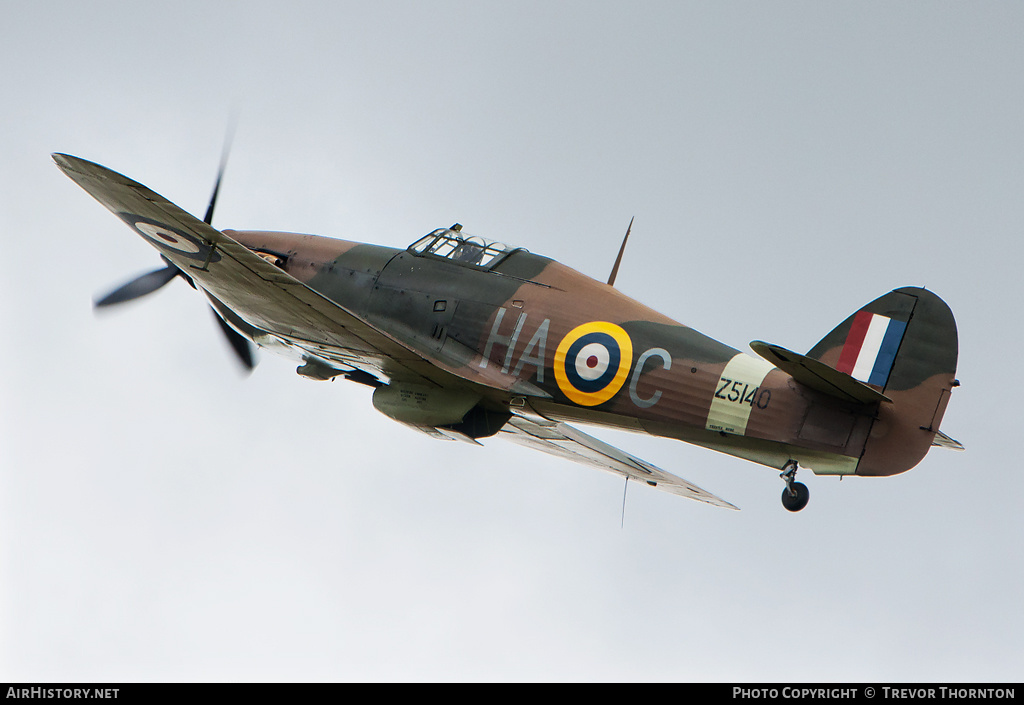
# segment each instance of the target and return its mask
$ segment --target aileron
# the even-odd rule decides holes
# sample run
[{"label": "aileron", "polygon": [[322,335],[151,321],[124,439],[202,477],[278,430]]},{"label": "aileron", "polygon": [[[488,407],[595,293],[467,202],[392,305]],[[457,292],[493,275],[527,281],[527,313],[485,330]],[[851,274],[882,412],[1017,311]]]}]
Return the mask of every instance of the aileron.
[{"label": "aileron", "polygon": [[520,415],[513,415],[501,432],[502,437],[517,443],[549,454],[610,472],[629,479],[644,483],[666,492],[724,508],[737,509],[734,505],[684,480],[581,431],[568,424],[541,419],[536,420]]}]

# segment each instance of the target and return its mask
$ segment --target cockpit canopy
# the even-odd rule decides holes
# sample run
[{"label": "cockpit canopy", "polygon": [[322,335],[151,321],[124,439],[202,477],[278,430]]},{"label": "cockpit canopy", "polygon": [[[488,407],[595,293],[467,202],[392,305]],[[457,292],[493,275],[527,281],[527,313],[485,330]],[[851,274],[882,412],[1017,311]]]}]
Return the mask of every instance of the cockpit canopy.
[{"label": "cockpit canopy", "polygon": [[456,224],[451,228],[439,228],[410,245],[408,250],[417,255],[430,255],[447,259],[452,261],[490,269],[511,253],[522,248],[512,247],[504,243],[461,233],[461,225]]}]

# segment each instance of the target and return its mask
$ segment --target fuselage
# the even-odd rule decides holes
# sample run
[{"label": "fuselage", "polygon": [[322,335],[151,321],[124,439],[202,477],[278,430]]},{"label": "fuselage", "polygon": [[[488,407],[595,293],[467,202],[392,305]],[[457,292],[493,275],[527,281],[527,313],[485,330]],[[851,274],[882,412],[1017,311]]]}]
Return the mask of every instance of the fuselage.
[{"label": "fuselage", "polygon": [[797,512],[807,503],[807,487],[793,480],[798,466],[826,474],[893,475],[913,468],[933,445],[964,448],[938,430],[956,380],[958,350],[956,322],[948,305],[932,292],[915,286],[895,289],[866,304],[827,333],[806,355],[758,340],[750,345],[756,357],[707,337],[556,261],[462,232],[460,225],[435,230],[404,249],[292,233],[216,230],[210,225],[215,198],[202,222],[145,186],[95,163],[57,153],[53,159],[66,174],[159,251],[167,267],[135,279],[97,302],[98,307],[140,297],[180,276],[207,295],[240,362],[252,369],[249,341],[302,361],[296,373],[319,381],[341,377],[374,387],[372,405],[390,418],[435,437],[472,441],[500,434],[525,445],[720,506],[733,506],[677,477],[560,422],[581,421],[675,438],[783,470],[785,508]]},{"label": "fuselage", "polygon": [[792,458],[822,474],[853,474],[875,416],[798,384],[789,375],[760,358],[736,350],[652,310],[614,289],[555,261],[520,249],[505,254],[490,269],[419,252],[308,235],[230,230],[224,233],[278,263],[282,269],[349,311],[416,347],[521,379],[545,393],[518,400],[512,392],[484,390],[494,404],[528,403],[536,412],[553,419],[582,421],[679,439],[779,468]]}]

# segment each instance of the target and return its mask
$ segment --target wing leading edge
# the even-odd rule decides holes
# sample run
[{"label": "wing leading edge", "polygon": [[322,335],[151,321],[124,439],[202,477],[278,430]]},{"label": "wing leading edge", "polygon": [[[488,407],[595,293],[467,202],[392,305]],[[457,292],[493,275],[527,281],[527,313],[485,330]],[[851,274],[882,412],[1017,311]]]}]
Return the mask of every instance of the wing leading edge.
[{"label": "wing leading edge", "polygon": [[170,261],[212,297],[250,325],[331,362],[356,368],[373,367],[388,377],[449,386],[461,380],[523,395],[549,396],[534,386],[493,368],[441,359],[379,328],[317,292],[231,238],[141,184],[96,163],[61,153],[51,156],[66,175],[158,249]]}]

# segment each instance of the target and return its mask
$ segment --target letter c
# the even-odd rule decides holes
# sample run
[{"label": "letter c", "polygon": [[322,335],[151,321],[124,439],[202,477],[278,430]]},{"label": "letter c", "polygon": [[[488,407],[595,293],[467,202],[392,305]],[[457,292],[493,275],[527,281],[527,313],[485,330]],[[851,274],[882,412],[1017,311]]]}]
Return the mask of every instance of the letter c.
[{"label": "letter c", "polygon": [[649,399],[642,399],[637,392],[637,388],[640,376],[647,361],[653,357],[661,357],[663,369],[668,370],[671,368],[671,355],[667,350],[660,348],[653,348],[644,352],[639,358],[634,368],[629,387],[629,392],[631,400],[637,407],[644,408],[648,408],[656,404],[662,396],[662,390],[657,390]]}]

